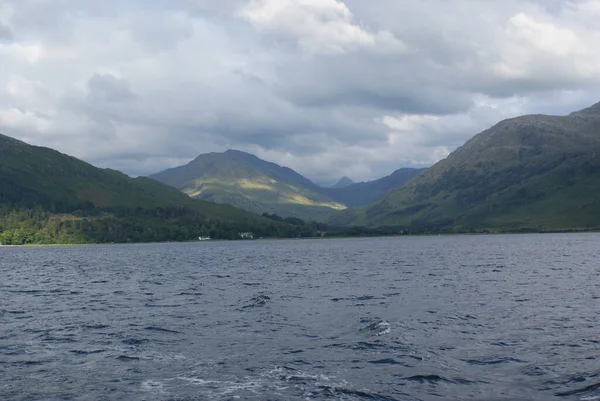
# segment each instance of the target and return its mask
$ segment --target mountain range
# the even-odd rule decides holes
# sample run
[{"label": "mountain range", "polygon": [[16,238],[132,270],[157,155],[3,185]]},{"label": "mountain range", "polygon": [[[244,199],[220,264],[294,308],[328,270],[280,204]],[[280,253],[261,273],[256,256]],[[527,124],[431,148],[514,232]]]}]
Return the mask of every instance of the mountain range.
[{"label": "mountain range", "polygon": [[151,178],[181,190],[193,198],[232,205],[259,214],[265,213],[311,220],[324,220],[335,213],[349,207],[366,205],[384,195],[389,191],[401,186],[422,171],[417,169],[403,169],[381,179],[365,183],[354,184],[349,178],[343,177],[333,188],[323,188],[289,168],[265,161],[251,154],[235,150],[229,150],[223,153],[215,153],[201,154],[186,165],[173,168],[149,176]]},{"label": "mountain range", "polygon": [[600,228],[600,103],[566,116],[529,115],[505,120],[475,136],[444,159],[410,181],[403,187],[392,191],[377,201],[365,207],[344,211],[331,218],[330,223],[338,225],[397,226],[412,228],[419,231],[428,230],[452,231],[479,230],[531,230],[590,229]]},{"label": "mountain range", "polygon": [[252,231],[264,236],[295,235],[295,228],[285,223],[276,222],[232,206],[192,199],[178,190],[145,177],[133,178],[114,170],[97,168],[87,163],[49,148],[33,146],[0,134],[0,242],[5,244],[75,242],[118,242],[137,241],[190,240],[202,235],[210,235],[216,238],[235,238],[240,231]]},{"label": "mountain range", "polygon": [[[239,238],[239,232],[250,231],[260,236],[283,237],[309,236],[336,227],[353,227],[346,231],[336,231],[345,235],[410,232],[464,232],[581,230],[600,229],[600,108],[599,104],[564,116],[530,115],[505,120],[475,136],[447,157],[426,170],[401,169],[382,179],[363,183],[352,183],[344,177],[336,187],[322,188],[292,170],[239,151],[203,154],[186,165],[167,170],[147,178],[133,178],[112,169],[100,169],[80,160],[48,148],[33,146],[0,134],[0,244],[110,242],[188,240],[207,235],[216,238]],[[328,225],[315,222],[308,224],[297,218],[327,220]]]}]

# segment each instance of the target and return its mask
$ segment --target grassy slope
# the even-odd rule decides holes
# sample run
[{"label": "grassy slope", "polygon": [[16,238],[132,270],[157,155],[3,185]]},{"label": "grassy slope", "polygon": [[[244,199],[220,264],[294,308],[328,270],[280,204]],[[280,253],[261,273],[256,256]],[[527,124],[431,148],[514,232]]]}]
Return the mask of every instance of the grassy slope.
[{"label": "grassy slope", "polygon": [[331,222],[335,224],[397,225],[426,227],[515,229],[524,228],[545,229],[600,228],[600,104],[587,109],[567,116],[526,116],[504,121],[476,136],[445,159],[411,181],[407,185],[368,207],[346,211],[333,218]]},{"label": "grassy slope", "polygon": [[353,184],[343,188],[322,188],[288,168],[264,161],[252,155],[237,151],[228,151],[224,153],[213,153],[201,155],[187,165],[173,168],[151,176],[151,177],[181,190],[191,197],[229,204],[257,213],[265,213],[319,220],[324,220],[336,212],[344,209],[348,206],[361,206],[377,200],[391,190],[400,187],[423,170],[415,169],[401,169],[384,178],[369,182]]},{"label": "grassy slope", "polygon": [[8,137],[0,135],[0,179],[20,190],[27,191],[38,198],[51,202],[62,201],[66,203],[91,202],[98,209],[117,208],[152,208],[177,205],[189,207],[208,216],[224,220],[237,221],[265,221],[261,217],[227,205],[220,205],[208,202],[193,200],[173,188],[150,179],[142,177],[133,179],[117,171],[108,169],[99,169],[89,164],[51,149],[32,146]]},{"label": "grassy slope", "polygon": [[298,217],[306,219],[324,219],[337,210],[344,210],[345,206],[320,193],[319,187],[290,169],[266,162],[246,153],[235,151],[229,151],[222,154],[213,153],[201,155],[187,165],[167,170],[150,177],[181,190],[191,197],[229,204],[257,213],[266,213]]}]

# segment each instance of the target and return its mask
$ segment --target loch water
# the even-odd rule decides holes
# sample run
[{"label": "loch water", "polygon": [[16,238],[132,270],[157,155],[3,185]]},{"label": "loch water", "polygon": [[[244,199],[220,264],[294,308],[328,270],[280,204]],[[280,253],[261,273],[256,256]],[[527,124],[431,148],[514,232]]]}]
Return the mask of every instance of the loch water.
[{"label": "loch water", "polygon": [[257,400],[600,400],[600,235],[593,234],[454,236],[228,242],[60,247],[0,248],[0,400]]}]

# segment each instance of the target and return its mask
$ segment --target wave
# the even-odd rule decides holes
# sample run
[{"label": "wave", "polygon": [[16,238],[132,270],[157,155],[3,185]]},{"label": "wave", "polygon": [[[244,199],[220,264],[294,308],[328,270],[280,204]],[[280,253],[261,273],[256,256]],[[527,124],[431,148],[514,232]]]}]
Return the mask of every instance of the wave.
[{"label": "wave", "polygon": [[525,361],[514,358],[506,357],[486,357],[488,358],[470,359],[465,359],[461,360],[471,365],[478,365],[482,366],[487,365],[493,365],[507,363],[524,363]]},{"label": "wave", "polygon": [[262,307],[266,305],[271,299],[269,296],[260,294],[254,297],[249,300],[242,308],[243,309],[259,307]]},{"label": "wave", "polygon": [[149,326],[144,328],[145,330],[152,331],[163,332],[170,333],[181,334],[181,332],[173,330],[163,328],[161,327]]},{"label": "wave", "polygon": [[380,394],[374,393],[364,390],[357,390],[349,388],[343,387],[319,386],[320,391],[310,394],[314,397],[332,397],[338,399],[348,396],[355,398],[367,400],[382,401],[399,401],[398,399],[388,396]]},{"label": "wave", "polygon": [[368,332],[372,336],[380,336],[391,333],[391,327],[390,323],[384,320],[380,319],[376,319],[375,321],[360,329],[361,332]]},{"label": "wave", "polygon": [[126,361],[133,361],[140,360],[140,358],[138,357],[125,355],[121,355],[116,358],[116,359]]},{"label": "wave", "polygon": [[106,352],[106,350],[102,350],[73,350],[69,351],[73,354],[80,355],[89,355],[101,353]]},{"label": "wave", "polygon": [[403,378],[401,380],[416,382],[423,384],[428,383],[449,383],[456,384],[469,385],[477,383],[477,382],[461,378],[449,379],[445,377],[435,374],[419,374],[411,376]]},{"label": "wave", "polygon": [[[585,395],[585,393],[596,392],[600,392],[600,383],[596,383],[587,386],[583,388],[563,392],[559,392],[555,394],[556,396],[563,397],[568,397],[578,395]],[[594,399],[591,395],[590,397],[585,397],[587,400]],[[600,396],[595,396],[594,394],[595,399],[600,399]]]}]

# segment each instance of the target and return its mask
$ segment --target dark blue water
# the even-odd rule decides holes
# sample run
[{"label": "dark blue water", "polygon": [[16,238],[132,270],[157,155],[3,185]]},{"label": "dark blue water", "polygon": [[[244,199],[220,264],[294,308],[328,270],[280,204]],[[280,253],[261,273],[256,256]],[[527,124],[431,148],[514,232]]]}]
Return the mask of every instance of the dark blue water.
[{"label": "dark blue water", "polygon": [[600,400],[600,234],[570,235],[416,237],[410,238],[274,241],[32,248],[0,248],[0,399],[7,400],[506,400]]}]

